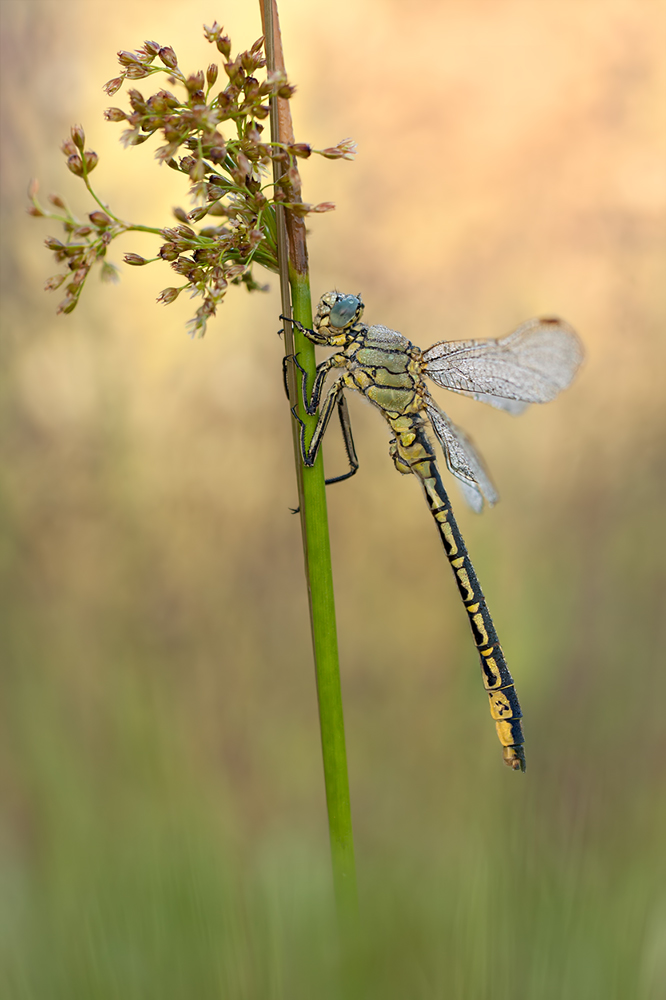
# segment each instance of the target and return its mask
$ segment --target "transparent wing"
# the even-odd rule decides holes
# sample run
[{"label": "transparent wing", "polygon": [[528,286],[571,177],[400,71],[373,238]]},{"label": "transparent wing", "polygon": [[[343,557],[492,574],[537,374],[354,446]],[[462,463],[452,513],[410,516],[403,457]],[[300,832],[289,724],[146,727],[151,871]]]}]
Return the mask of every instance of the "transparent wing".
[{"label": "transparent wing", "polygon": [[527,321],[506,337],[498,339],[440,342],[423,352],[424,373],[439,385],[513,413],[521,413],[527,404],[548,402],[569,386],[583,358],[583,347],[575,331],[565,321],[555,318],[536,318]]},{"label": "transparent wing", "polygon": [[462,494],[469,506],[478,514],[483,509],[484,499],[491,506],[497,502],[498,495],[490,479],[483,462],[469,439],[438,406],[428,395],[425,401],[427,413],[437,437],[442,447],[448,469],[458,479]]}]

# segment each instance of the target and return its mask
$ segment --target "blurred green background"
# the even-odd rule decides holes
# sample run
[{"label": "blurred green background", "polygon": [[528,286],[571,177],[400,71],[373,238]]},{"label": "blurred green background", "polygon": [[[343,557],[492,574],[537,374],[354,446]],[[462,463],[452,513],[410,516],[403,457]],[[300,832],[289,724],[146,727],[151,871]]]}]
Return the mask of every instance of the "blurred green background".
[{"label": "blurred green background", "polygon": [[[399,329],[423,348],[440,339],[501,335],[531,315],[557,312],[579,329],[589,354],[575,385],[558,402],[515,419],[467,400],[438,398],[482,448],[503,499],[480,519],[456,506],[524,705],[529,770],[524,778],[503,767],[463,609],[417,484],[394,473],[383,420],[359,399],[349,401],[362,472],[328,491],[362,922],[342,994],[367,998],[658,1000],[666,995],[666,636],[664,603],[665,138],[664,3],[629,0],[441,0],[340,0],[335,4],[280,0],[287,68],[298,89],[292,104],[297,139],[322,147],[351,135],[360,146],[357,163],[308,161],[302,169],[306,201],[334,200],[338,211],[310,223],[313,295],[334,287],[364,294],[367,319]],[[325,998],[338,995],[325,809],[307,614],[288,411],[281,386],[277,280],[268,295],[231,294],[205,340],[191,343],[183,330],[191,302],[158,307],[154,297],[173,281],[167,264],[124,270],[119,287],[91,281],[76,312],[63,318],[40,288],[56,269],[41,242],[56,226],[25,216],[27,179],[66,196],[82,216],[93,207],[65,166],[58,144],[79,121],[100,158],[95,186],[122,217],[167,226],[172,205],[190,206],[178,176],[154,164],[150,143],[124,152],[101,110],[127,102],[100,89],[116,72],[115,52],[151,38],[174,46],[185,69],[205,67],[217,54],[202,40],[202,23],[223,22],[238,51],[261,34],[258,5],[248,2],[2,0],[2,205],[0,863],[0,994],[19,999]],[[130,236],[110,254],[154,253],[154,241]],[[344,465],[335,431],[325,456],[330,474]]]}]

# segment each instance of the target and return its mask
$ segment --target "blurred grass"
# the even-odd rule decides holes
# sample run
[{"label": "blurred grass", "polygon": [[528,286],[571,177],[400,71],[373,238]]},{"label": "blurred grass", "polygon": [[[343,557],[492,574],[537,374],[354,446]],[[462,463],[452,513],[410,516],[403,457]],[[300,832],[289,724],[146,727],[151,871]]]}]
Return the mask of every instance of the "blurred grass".
[{"label": "blurred grass", "polygon": [[[395,326],[424,347],[443,337],[499,335],[530,313],[559,311],[579,328],[590,354],[579,381],[559,402],[515,421],[461,399],[443,404],[478,440],[502,491],[502,504],[481,519],[459,515],[524,704],[529,768],[524,780],[503,769],[465,620],[418,489],[391,467],[384,428],[374,411],[350,400],[362,472],[329,494],[363,927],[345,971],[344,996],[657,1000],[666,994],[664,567],[664,426],[663,179],[663,69],[658,46],[659,8],[623,3],[416,3],[406,26],[398,4],[341,4],[335,15],[285,0],[281,6],[298,135],[323,146],[351,133],[362,146],[357,165],[306,166],[307,198],[336,198],[339,212],[317,221],[311,244],[317,294],[332,285],[364,293],[368,318]],[[281,386],[277,296],[230,299],[208,339],[192,345],[182,331],[188,303],[160,310],[152,302],[170,273],[132,272],[118,288],[90,288],[77,313],[57,320],[40,286],[52,267],[38,243],[49,230],[23,215],[22,194],[29,174],[75,197],[56,147],[71,122],[81,120],[101,159],[95,180],[122,212],[156,220],[181,197],[141,150],[119,153],[113,128],[100,122],[101,84],[114,73],[113,52],[158,36],[198,67],[211,57],[198,32],[212,16],[204,4],[57,4],[3,4],[3,315],[1,401],[0,993],[13,998],[302,998],[337,996],[339,961],[331,941],[331,894],[315,697],[290,459],[290,430]],[[217,11],[238,46],[260,33],[248,4]],[[344,464],[340,444],[330,442],[329,468]]]}]

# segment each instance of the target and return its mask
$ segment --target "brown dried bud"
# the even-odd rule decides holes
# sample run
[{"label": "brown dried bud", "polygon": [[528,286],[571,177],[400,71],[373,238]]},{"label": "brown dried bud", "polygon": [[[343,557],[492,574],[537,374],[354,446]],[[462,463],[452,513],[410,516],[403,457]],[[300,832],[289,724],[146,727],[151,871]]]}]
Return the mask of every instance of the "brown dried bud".
[{"label": "brown dried bud", "polygon": [[77,149],[71,139],[65,139],[61,145],[61,149],[63,153],[67,156],[75,155],[77,153]]},{"label": "brown dried bud", "polygon": [[206,71],[206,80],[209,87],[212,87],[215,83],[218,77],[218,66],[215,64],[210,64]]},{"label": "brown dried bud", "polygon": [[264,44],[265,36],[262,36],[255,41],[251,47],[250,52],[251,54],[255,54],[262,50]]},{"label": "brown dried bud", "polygon": [[175,301],[180,293],[180,289],[170,287],[163,290],[158,297],[156,301],[166,305],[170,304]]},{"label": "brown dried bud", "polygon": [[142,256],[135,253],[126,253],[123,258],[124,262],[130,265],[137,266],[143,266],[149,262]]},{"label": "brown dried bud", "polygon": [[83,151],[85,143],[85,134],[82,126],[76,125],[71,127],[71,134],[72,140],[75,146],[79,151]]},{"label": "brown dried bud", "polygon": [[44,291],[53,291],[57,289],[63,282],[68,276],[67,274],[59,274],[51,277],[47,280],[44,286]]},{"label": "brown dried bud", "polygon": [[160,258],[167,261],[173,261],[177,259],[179,255],[179,250],[176,244],[170,242],[162,245],[158,252]]},{"label": "brown dried bud", "polygon": [[77,154],[73,154],[68,157],[67,164],[68,169],[77,176],[83,176],[83,164],[81,158]]},{"label": "brown dried bud", "polygon": [[122,85],[124,78],[124,74],[121,76],[113,79],[109,81],[103,86],[103,90],[110,96],[114,94],[119,90]]},{"label": "brown dried bud", "polygon": [[97,210],[89,214],[90,221],[99,229],[103,229],[111,225],[111,218],[104,212]]},{"label": "brown dried bud", "polygon": [[330,211],[335,210],[335,203],[329,202],[322,202],[310,208],[310,211],[314,213],[322,213]]},{"label": "brown dried bud", "polygon": [[204,206],[193,209],[189,214],[190,221],[198,222],[208,214],[208,206]]},{"label": "brown dried bud", "polygon": [[335,147],[330,147],[317,152],[328,158],[334,159],[339,158],[352,159],[356,152],[356,143],[352,140],[348,138],[338,143]]},{"label": "brown dried bud", "polygon": [[[144,98],[140,91],[135,88],[131,88],[128,92],[128,96],[131,106],[134,111],[144,114],[147,112],[147,106]],[[132,124],[135,123],[133,119]]]},{"label": "brown dried bud", "polygon": [[122,122],[127,121],[127,116],[121,108],[107,108],[104,114],[104,120],[108,122]]},{"label": "brown dried bud", "polygon": [[35,205],[30,205],[26,210],[28,214],[34,217],[43,217],[44,213]]},{"label": "brown dried bud", "polygon": [[185,86],[190,94],[194,93],[202,89],[204,84],[204,75],[202,71],[198,71],[187,78],[185,82]]},{"label": "brown dried bud", "polygon": [[117,57],[120,64],[126,67],[129,67],[137,63],[137,56],[135,53],[124,50],[120,50],[117,54]]},{"label": "brown dried bud", "polygon": [[84,156],[86,169],[88,173],[92,171],[96,166],[99,160],[98,154],[93,151],[89,150],[84,153]]},{"label": "brown dried bud", "polygon": [[161,47],[157,42],[146,40],[143,47],[147,54],[153,57],[158,55]]},{"label": "brown dried bud", "polygon": [[216,46],[218,50],[225,58],[225,59],[229,59],[230,54],[231,50],[231,39],[227,36],[219,36],[216,40]]},{"label": "brown dried bud", "polygon": [[176,69],[178,65],[177,57],[175,52],[171,46],[164,46],[159,51],[159,57],[165,66],[166,66],[170,69]]},{"label": "brown dried bud", "polygon": [[126,77],[129,79],[135,80],[144,78],[150,74],[150,70],[141,64],[139,63],[134,63],[126,69]]},{"label": "brown dried bud", "polygon": [[291,154],[301,158],[308,158],[312,152],[312,148],[309,144],[303,143],[296,143],[288,146],[288,150]]},{"label": "brown dried bud", "polygon": [[176,219],[183,223],[188,223],[188,216],[184,209],[180,207],[175,207],[172,211]]},{"label": "brown dried bud", "polygon": [[68,296],[61,302],[57,308],[57,314],[67,314],[73,311],[77,303],[77,299],[68,294]]},{"label": "brown dried bud", "polygon": [[53,193],[48,195],[48,201],[55,206],[64,209],[66,206],[64,200],[58,195]]},{"label": "brown dried bud", "polygon": [[55,251],[64,250],[64,244],[55,237],[47,237],[44,242],[45,246],[49,249]]}]

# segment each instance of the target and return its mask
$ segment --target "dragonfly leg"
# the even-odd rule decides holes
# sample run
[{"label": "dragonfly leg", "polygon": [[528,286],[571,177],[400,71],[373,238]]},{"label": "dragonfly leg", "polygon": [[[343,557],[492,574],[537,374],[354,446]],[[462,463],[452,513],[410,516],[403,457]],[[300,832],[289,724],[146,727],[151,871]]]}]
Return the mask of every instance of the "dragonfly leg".
[{"label": "dragonfly leg", "polygon": [[338,397],[338,413],[346,451],[350,466],[350,470],[344,474],[324,481],[328,485],[346,480],[352,477],[359,470],[359,462],[355,450],[351,429],[351,425],[347,405],[346,398],[342,392]]},{"label": "dragonfly leg", "polygon": [[301,437],[301,451],[304,464],[308,468],[314,466],[326,430],[339,396],[344,387],[343,379],[339,378],[333,385],[329,391],[322,406],[317,423],[308,446],[305,439],[306,429],[304,421],[298,415],[296,407],[292,407],[292,414],[300,425]]},{"label": "dragonfly leg", "polygon": [[289,322],[295,327],[304,335],[308,337],[309,335],[316,336],[314,331],[306,327],[298,321],[292,318],[285,316],[281,314],[279,317],[281,320]]},{"label": "dragonfly leg", "polygon": [[[283,357],[282,361],[283,377],[283,381],[287,397],[289,400],[288,371],[288,365],[289,361],[292,361],[297,369],[301,372],[304,380],[307,373],[305,371],[298,361],[296,354],[288,354]],[[306,412],[307,410],[307,403],[304,396],[304,401],[306,404]]]}]

